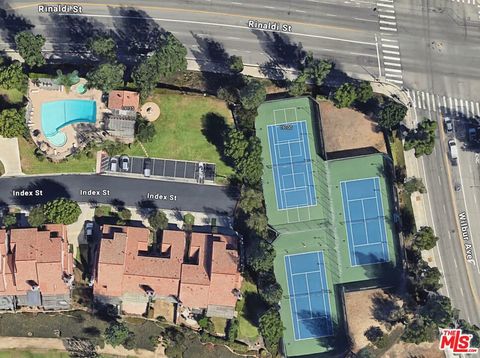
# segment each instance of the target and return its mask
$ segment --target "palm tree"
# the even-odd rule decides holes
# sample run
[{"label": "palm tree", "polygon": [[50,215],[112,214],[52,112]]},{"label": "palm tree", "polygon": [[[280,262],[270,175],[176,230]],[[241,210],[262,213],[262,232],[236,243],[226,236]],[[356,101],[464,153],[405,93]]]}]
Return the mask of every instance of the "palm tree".
[{"label": "palm tree", "polygon": [[64,74],[63,74],[62,70],[58,69],[57,72],[57,78],[53,81],[58,85],[63,85],[68,90],[73,85],[79,82],[79,78],[77,69],[70,73]]}]

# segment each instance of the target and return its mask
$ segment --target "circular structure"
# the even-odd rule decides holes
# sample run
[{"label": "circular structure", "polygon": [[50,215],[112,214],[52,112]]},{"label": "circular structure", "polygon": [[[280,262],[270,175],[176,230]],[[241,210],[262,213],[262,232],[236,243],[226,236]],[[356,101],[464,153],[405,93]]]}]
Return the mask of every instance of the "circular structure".
[{"label": "circular structure", "polygon": [[150,122],[152,122],[156,120],[160,115],[160,109],[158,105],[156,103],[152,102],[148,102],[141,106],[140,112],[142,116],[143,117]]},{"label": "circular structure", "polygon": [[79,94],[83,94],[87,91],[87,87],[86,89],[85,84],[81,83],[83,84],[79,84],[76,88],[76,92]]}]

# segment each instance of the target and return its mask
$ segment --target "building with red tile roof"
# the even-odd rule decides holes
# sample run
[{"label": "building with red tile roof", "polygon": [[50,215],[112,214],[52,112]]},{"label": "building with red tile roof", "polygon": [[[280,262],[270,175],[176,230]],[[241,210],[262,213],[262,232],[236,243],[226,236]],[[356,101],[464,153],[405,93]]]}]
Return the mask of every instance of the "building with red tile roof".
[{"label": "building with red tile roof", "polygon": [[45,309],[66,309],[70,307],[70,296],[73,280],[73,257],[69,250],[66,226],[53,224],[40,229],[36,228],[28,228],[5,230],[0,230],[0,309],[14,309],[19,306],[41,307]]},{"label": "building with red tile roof", "polygon": [[108,108],[111,110],[125,110],[137,112],[139,109],[140,98],[139,97],[139,93],[131,91],[115,90],[109,93],[108,102]]},{"label": "building with red tile roof", "polygon": [[238,270],[239,260],[236,237],[206,233],[194,232],[189,235],[181,230],[164,230],[162,241],[155,250],[148,249],[151,232],[148,228],[104,225],[102,229],[102,234],[94,280],[94,297],[101,302],[119,305],[124,313],[143,314],[151,302],[157,300],[164,300],[192,310],[206,310],[207,315],[219,315],[229,318],[233,317],[237,298],[236,292],[240,289],[242,278]]}]

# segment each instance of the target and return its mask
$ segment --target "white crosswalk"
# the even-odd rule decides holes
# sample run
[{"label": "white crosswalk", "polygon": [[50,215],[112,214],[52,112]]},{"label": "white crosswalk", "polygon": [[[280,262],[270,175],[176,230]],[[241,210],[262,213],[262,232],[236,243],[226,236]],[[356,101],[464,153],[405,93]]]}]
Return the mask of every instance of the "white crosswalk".
[{"label": "white crosswalk", "polygon": [[398,41],[395,37],[398,32],[394,6],[394,0],[378,0],[376,10],[378,14],[378,20],[380,32],[380,44],[379,48],[381,55],[385,80],[399,85],[403,85],[403,79],[400,55],[400,49]]},{"label": "white crosswalk", "polygon": [[412,101],[413,107],[431,112],[439,112],[445,114],[458,115],[462,115],[468,118],[480,117],[480,104],[479,102],[439,95],[421,91],[406,89],[407,92]]},{"label": "white crosswalk", "polygon": [[462,3],[474,5],[478,3],[478,1],[476,0],[451,0],[451,2]]}]

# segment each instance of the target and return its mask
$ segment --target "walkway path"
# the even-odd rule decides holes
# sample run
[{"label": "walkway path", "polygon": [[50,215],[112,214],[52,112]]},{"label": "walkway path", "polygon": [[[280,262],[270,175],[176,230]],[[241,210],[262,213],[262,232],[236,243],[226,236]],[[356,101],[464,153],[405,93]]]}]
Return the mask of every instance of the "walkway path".
[{"label": "walkway path", "polygon": [[[49,350],[66,351],[63,341],[61,339],[53,338],[39,338],[17,337],[0,337],[0,351],[16,350],[49,351]],[[166,357],[161,346],[154,352],[142,349],[132,350],[128,350],[122,347],[113,347],[107,344],[103,347],[105,348],[97,349],[97,352],[101,354],[106,354],[123,357],[133,356],[143,358],[161,358]]]},{"label": "walkway path", "polygon": [[0,160],[5,168],[5,172],[4,176],[14,176],[23,175],[21,167],[20,157],[19,150],[18,142],[17,138],[6,138],[0,137]]}]

